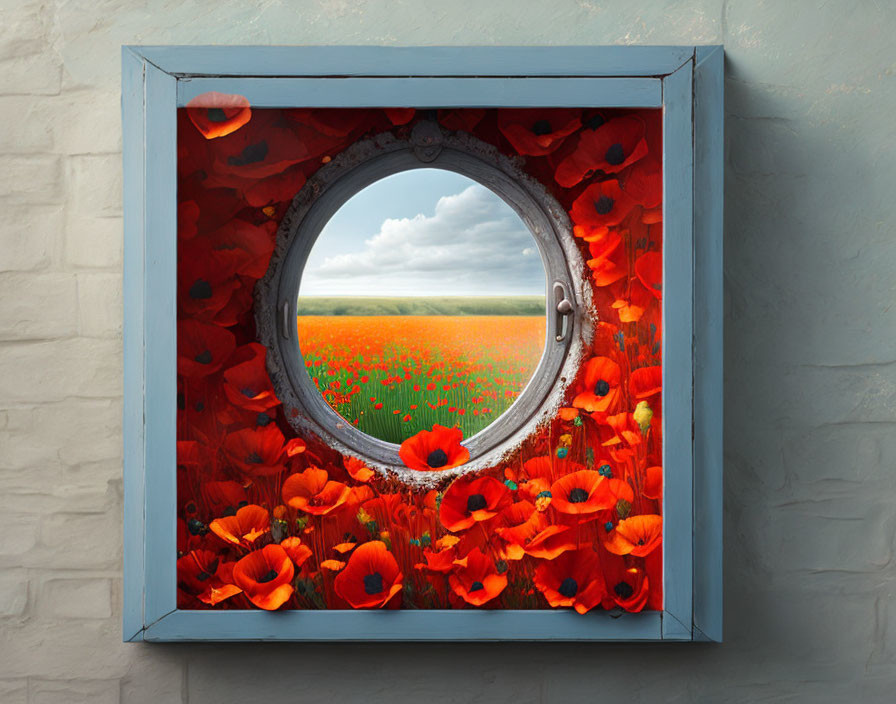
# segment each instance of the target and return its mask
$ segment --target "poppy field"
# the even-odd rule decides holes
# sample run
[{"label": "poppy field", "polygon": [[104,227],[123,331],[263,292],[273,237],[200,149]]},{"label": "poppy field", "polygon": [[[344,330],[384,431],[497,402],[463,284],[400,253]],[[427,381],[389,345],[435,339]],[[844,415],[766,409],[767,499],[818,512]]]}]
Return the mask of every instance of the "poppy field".
[{"label": "poppy field", "polygon": [[[177,555],[179,609],[572,609],[578,612],[655,610],[663,607],[662,209],[661,118],[656,110],[534,109],[254,109],[241,97],[207,93],[178,112]],[[544,316],[393,316],[389,328],[377,316],[303,317],[296,322],[308,372],[341,415],[358,427],[393,434],[403,464],[430,480],[423,488],[368,466],[362,457],[343,455],[313,435],[296,433],[269,377],[266,348],[256,340],[253,293],[274,252],[278,225],[308,176],[360,138],[386,131],[402,136],[420,119],[436,119],[444,130],[464,130],[523,162],[526,172],[546,186],[569,215],[574,240],[585,264],[577,274],[591,287],[594,334],[557,414],[493,467],[441,479],[440,471],[463,466],[471,458],[463,442],[512,403],[537,364],[544,341]]]},{"label": "poppy field", "polygon": [[398,444],[436,424],[459,427],[466,439],[483,429],[512,405],[530,379],[543,353],[546,317],[542,316],[298,316],[298,330],[304,362],[311,379],[332,408],[360,430],[379,439]]}]

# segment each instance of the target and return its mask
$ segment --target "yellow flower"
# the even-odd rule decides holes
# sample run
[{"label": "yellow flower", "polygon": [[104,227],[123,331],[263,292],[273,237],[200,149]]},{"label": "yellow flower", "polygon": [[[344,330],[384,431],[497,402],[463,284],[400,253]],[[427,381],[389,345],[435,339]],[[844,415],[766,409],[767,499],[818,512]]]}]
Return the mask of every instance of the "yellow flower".
[{"label": "yellow flower", "polygon": [[649,428],[653,415],[653,411],[647,403],[646,401],[640,401],[637,405],[633,413],[633,418],[639,425],[642,433],[645,434]]}]

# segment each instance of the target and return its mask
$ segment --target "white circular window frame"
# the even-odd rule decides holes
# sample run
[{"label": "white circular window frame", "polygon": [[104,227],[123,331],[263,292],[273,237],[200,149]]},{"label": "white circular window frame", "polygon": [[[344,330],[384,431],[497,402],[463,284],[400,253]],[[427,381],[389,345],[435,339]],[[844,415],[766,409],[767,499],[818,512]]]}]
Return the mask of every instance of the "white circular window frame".
[{"label": "white circular window frame", "polygon": [[[495,466],[544,424],[552,420],[563,403],[566,387],[576,376],[586,344],[593,334],[593,313],[584,262],[575,243],[567,213],[543,185],[523,172],[522,159],[505,157],[492,146],[464,132],[445,132],[434,122],[422,120],[405,140],[387,132],[354,143],[318,170],[299,191],[279,226],[274,253],[265,276],[255,289],[257,337],[267,349],[267,369],[288,421],[298,433],[312,433],[341,454],[356,457],[381,473],[414,485],[430,486],[450,477]],[[490,189],[512,208],[528,227],[539,249],[546,275],[546,339],[542,357],[530,380],[513,405],[482,430],[461,443],[470,451],[470,461],[456,468],[427,472],[410,469],[399,460],[399,445],[381,440],[357,429],[328,405],[306,370],[298,337],[297,306],[301,278],[309,253],[327,222],[351,197],[384,177],[418,168],[439,168],[459,173]]]}]

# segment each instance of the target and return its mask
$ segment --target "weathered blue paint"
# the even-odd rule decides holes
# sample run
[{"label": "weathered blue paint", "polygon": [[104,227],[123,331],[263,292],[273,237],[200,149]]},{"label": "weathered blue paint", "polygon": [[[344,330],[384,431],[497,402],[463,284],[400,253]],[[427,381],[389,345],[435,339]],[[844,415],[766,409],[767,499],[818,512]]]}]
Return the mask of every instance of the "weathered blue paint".
[{"label": "weathered blue paint", "polygon": [[144,619],[147,626],[170,612],[176,607],[175,561],[171,558],[176,554],[176,252],[177,215],[176,210],[176,79],[147,63],[145,86],[145,232],[144,288],[145,412],[145,565]]},{"label": "weathered blue paint", "polygon": [[153,64],[174,76],[293,76],[332,77],[355,76],[525,76],[589,76],[593,77],[638,76],[663,76],[671,73],[693,58],[694,46],[656,46],[468,47],[288,46],[144,46],[133,48]]},{"label": "weathered blue paint", "polygon": [[722,641],[723,437],[723,244],[722,233],[723,229],[724,133],[724,56],[722,47],[697,47],[695,71],[694,112],[695,195],[694,200],[695,269],[694,412],[695,435],[694,440],[694,637],[698,640]]},{"label": "weathered blue paint", "polygon": [[[126,47],[123,52],[123,102],[125,165],[125,575],[124,640],[719,640],[721,636],[721,122],[721,49],[685,47],[445,48],[317,47]],[[270,104],[323,105],[321,94],[348,106],[379,104],[421,106],[434,99],[431,76],[471,78],[439,78],[440,105],[464,105],[478,94],[483,105],[610,106],[656,105],[657,78],[663,83],[665,184],[664,430],[666,483],[664,540],[666,607],[664,613],[579,615],[564,611],[204,612],[176,610],[175,430],[176,412],[176,106],[206,86],[235,86],[236,76],[282,76],[287,85],[302,86],[298,79],[314,81],[316,98],[309,100],[292,88],[281,101],[271,90],[278,79],[243,82]],[[348,79],[335,76],[359,76],[351,98],[340,97]],[[571,103],[570,86],[590,86]],[[390,85],[388,94],[372,94],[371,89]],[[692,130],[700,135],[696,153]],[[701,62],[693,75],[695,54]],[[484,83],[482,77],[505,77]]]},{"label": "weathered blue paint", "polygon": [[246,97],[254,107],[295,107],[316,106],[339,107],[406,107],[429,108],[473,107],[531,107],[541,105],[560,107],[585,107],[613,105],[619,107],[659,107],[662,103],[661,79],[650,78],[347,78],[323,82],[318,78],[245,78],[223,77],[184,79],[178,81],[178,105],[183,106],[196,96],[209,91],[238,94]]},{"label": "weathered blue paint", "polygon": [[663,346],[663,503],[664,610],[663,639],[690,639],[692,618],[692,531],[693,519],[692,486],[693,477],[692,422],[693,260],[693,156],[692,133],[692,63],[689,62],[664,79],[663,161]]}]

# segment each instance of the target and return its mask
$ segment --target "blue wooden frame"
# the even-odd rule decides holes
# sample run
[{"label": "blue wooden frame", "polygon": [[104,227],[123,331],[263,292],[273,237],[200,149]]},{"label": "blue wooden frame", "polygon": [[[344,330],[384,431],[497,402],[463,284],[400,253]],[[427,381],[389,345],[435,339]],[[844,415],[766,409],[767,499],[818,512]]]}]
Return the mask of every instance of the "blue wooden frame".
[{"label": "blue wooden frame", "polygon": [[[722,315],[723,53],[721,46],[620,47],[122,47],[125,240],[124,283],[124,484],[125,501],[123,637],[125,641],[238,640],[406,641],[487,640],[643,641],[722,641]],[[176,441],[176,107],[209,90],[246,95],[254,106],[504,107],[508,106],[663,107],[664,117],[664,507],[664,611],[616,615],[599,611],[582,616],[570,611],[196,611],[176,609]]]}]

